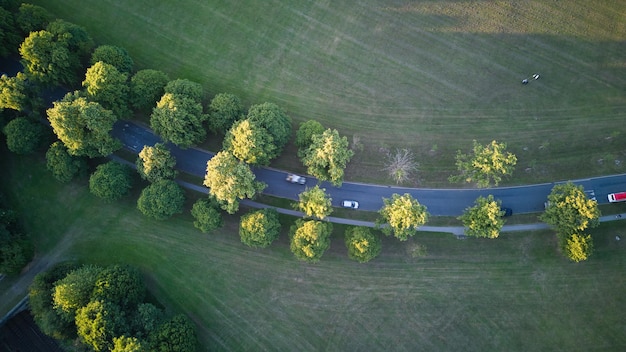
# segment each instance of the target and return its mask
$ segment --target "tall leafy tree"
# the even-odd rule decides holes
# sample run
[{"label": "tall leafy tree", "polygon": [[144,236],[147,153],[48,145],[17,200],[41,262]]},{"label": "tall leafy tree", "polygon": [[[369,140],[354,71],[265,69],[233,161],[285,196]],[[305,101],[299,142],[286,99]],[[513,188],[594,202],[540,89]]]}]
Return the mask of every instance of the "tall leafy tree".
[{"label": "tall leafy tree", "polygon": [[15,49],[19,43],[22,38],[18,32],[14,16],[12,12],[9,8],[0,7],[0,57],[6,57],[14,53]]},{"label": "tall leafy tree", "polygon": [[109,110],[104,109],[101,105],[95,102],[88,102],[84,97],[80,97],[70,92],[61,102],[54,102],[53,107],[47,110],[47,115],[54,132],[67,148],[71,155],[80,156],[87,156],[91,158],[101,156],[106,156],[110,154],[121,147],[121,143],[110,135],[113,125],[117,121],[117,117]]},{"label": "tall leafy tree", "polygon": [[161,325],[152,336],[151,343],[153,350],[163,352],[191,352],[196,351],[197,339],[194,327],[188,319],[183,315],[176,315],[170,320]]},{"label": "tall leafy tree", "polygon": [[272,136],[268,131],[247,119],[235,123],[225,136],[224,143],[224,150],[228,150],[238,159],[249,164],[256,165],[268,165],[270,160],[278,156],[276,147]]},{"label": "tall leafy tree", "polygon": [[251,106],[248,112],[247,119],[259,126],[264,128],[272,135],[277,151],[276,150],[277,155],[280,154],[283,148],[289,140],[291,135],[291,118],[285,114],[279,106],[273,103],[266,102],[266,103]]},{"label": "tall leafy tree", "polygon": [[354,226],[348,228],[345,232],[345,243],[348,250],[348,256],[352,259],[362,263],[368,262],[379,255],[381,251],[381,242],[380,238],[371,232],[369,228],[365,227],[358,227]]},{"label": "tall leafy tree", "polygon": [[313,136],[323,134],[325,130],[322,124],[315,120],[308,120],[300,125],[300,126],[296,133],[296,137],[295,144],[298,149],[298,156],[303,157],[304,153],[309,147],[313,142]]},{"label": "tall leafy tree", "polygon": [[4,128],[3,131],[6,136],[6,141],[8,149],[13,152],[19,154],[28,154],[34,152],[41,144],[42,138],[44,134],[43,126],[38,123],[32,122],[23,117],[18,117],[9,122]]},{"label": "tall leafy tree", "polygon": [[118,200],[128,193],[132,186],[133,181],[131,169],[127,166],[115,161],[111,161],[97,166],[96,171],[90,176],[89,183],[90,192],[98,197],[109,201]]},{"label": "tall leafy tree", "polygon": [[213,132],[219,132],[223,133],[229,130],[235,122],[243,118],[245,114],[245,109],[239,98],[233,94],[225,93],[220,93],[213,98],[209,106],[209,113],[210,117],[209,122],[209,126]]},{"label": "tall leafy tree", "polygon": [[298,259],[313,263],[318,262],[324,253],[330,246],[330,235],[332,231],[332,225],[331,223],[314,220],[305,221],[299,218],[291,228],[290,233],[290,249]]},{"label": "tall leafy tree", "polygon": [[504,224],[503,216],[504,212],[501,208],[501,202],[494,199],[492,195],[490,195],[486,198],[482,197],[482,196],[475,200],[475,205],[466,209],[463,215],[459,218],[463,223],[465,227],[465,232],[468,236],[490,238],[497,238]]},{"label": "tall leafy tree", "polygon": [[136,161],[137,170],[142,178],[151,182],[155,182],[160,180],[173,179],[177,176],[178,172],[175,170],[176,160],[167,147],[163,143],[158,143],[153,146],[144,146],[139,155]]},{"label": "tall leafy tree", "polygon": [[78,71],[80,67],[80,62],[77,56],[71,53],[66,43],[57,41],[54,35],[47,31],[43,30],[41,31],[31,32],[21,45],[19,51],[22,58],[22,62],[29,77],[39,82],[50,85],[65,84],[75,84],[78,80]]},{"label": "tall leafy tree", "polygon": [[[383,198],[384,205],[379,212],[381,218],[377,220],[377,224],[382,227],[382,231],[387,235],[393,235],[401,241],[405,241],[410,237],[416,234],[418,228],[426,223],[429,215],[425,206],[421,204],[408,193],[401,196],[394,193],[391,198]],[[381,226],[387,224],[389,226]]]},{"label": "tall leafy tree", "polygon": [[69,182],[76,176],[86,173],[87,169],[87,164],[84,158],[70,155],[67,149],[62,142],[58,141],[52,144],[46,153],[46,161],[47,169],[52,172],[54,178],[61,182]]},{"label": "tall leafy tree", "polygon": [[302,159],[303,164],[308,167],[307,172],[320,180],[329,181],[336,186],[340,186],[343,181],[345,167],[354,154],[349,148],[349,144],[346,137],[341,137],[337,130],[328,129],[321,134],[316,134],[312,136],[312,142],[306,150]]},{"label": "tall leafy tree", "polygon": [[[34,250],[33,245],[26,235],[18,232],[13,232],[4,224],[0,223],[0,272],[9,275],[19,274],[19,273],[31,260],[34,254]],[[4,209],[0,209],[0,211],[5,211]]]},{"label": "tall leafy tree", "polygon": [[137,306],[137,308],[130,318],[131,329],[136,335],[136,336],[145,340],[153,332],[163,323],[164,317],[163,311],[150,303],[142,303]]},{"label": "tall leafy tree", "polygon": [[233,214],[239,209],[239,200],[248,198],[250,199],[265,188],[265,184],[255,181],[255,176],[248,165],[238,160],[229,152],[225,151],[221,151],[207,162],[207,172],[205,176],[204,185],[209,188],[209,194],[215,198],[228,213]]},{"label": "tall leafy tree", "polygon": [[303,212],[307,216],[316,218],[322,220],[331,214],[333,210],[332,205],[332,199],[326,192],[326,190],[316,185],[315,187],[306,189],[306,190],[299,194],[299,202],[294,204],[294,207],[298,210]]},{"label": "tall leafy tree", "polygon": [[191,213],[195,220],[194,222],[194,226],[204,233],[207,233],[215,230],[223,226],[223,219],[219,209],[219,204],[212,200],[206,199],[200,199],[195,202],[192,208]]},{"label": "tall leafy tree", "polygon": [[180,95],[187,97],[201,104],[204,94],[202,86],[199,83],[191,81],[187,79],[176,79],[168,82],[164,88],[164,92],[169,94]]},{"label": "tall leafy tree", "polygon": [[564,245],[565,255],[571,260],[575,262],[585,261],[592,255],[593,251],[593,243],[591,235],[577,234],[573,234],[566,238],[566,242]]},{"label": "tall leafy tree", "polygon": [[138,209],[146,216],[159,220],[164,220],[174,215],[182,212],[185,199],[184,191],[175,181],[169,180],[161,180],[153,183],[142,190],[141,194],[138,200],[137,205]]},{"label": "tall leafy tree", "polygon": [[82,342],[91,347],[95,352],[105,351],[109,351],[113,349],[113,338],[122,335],[128,328],[123,311],[119,306],[111,302],[95,300],[90,302],[85,306],[79,309],[77,312],[75,320],[78,334]]},{"label": "tall leafy tree", "polygon": [[77,311],[81,308],[86,306],[90,301],[94,286],[99,274],[103,269],[97,266],[85,265],[71,272],[55,283],[52,293],[54,310],[66,321],[73,321]]},{"label": "tall leafy tree", "polygon": [[450,182],[460,182],[475,183],[480,187],[488,187],[493,184],[497,186],[503,177],[510,176],[513,172],[518,159],[514,154],[507,152],[505,143],[499,143],[494,140],[490,143],[484,146],[474,140],[472,153],[466,154],[458,150],[456,158],[456,165],[461,174],[455,175],[449,177]]},{"label": "tall leafy tree", "polygon": [[129,87],[127,81],[127,74],[121,72],[114,66],[110,64],[98,61],[86,70],[86,77],[82,84],[86,90],[88,99],[99,103],[105,108],[111,110],[120,118],[124,117],[129,114],[128,104],[128,100]]},{"label": "tall leafy tree", "polygon": [[122,336],[118,337],[113,337],[113,348],[110,352],[142,352],[147,350],[146,346],[141,342],[138,338],[130,336]]},{"label": "tall leafy tree", "polygon": [[96,48],[92,54],[90,63],[93,65],[100,61],[111,65],[115,67],[119,72],[124,73],[130,74],[132,71],[134,63],[128,52],[123,48],[111,45],[101,45]]},{"label": "tall leafy tree", "polygon": [[206,136],[206,132],[202,123],[206,120],[206,116],[202,114],[202,105],[198,102],[186,96],[179,94],[165,93],[153,111],[150,122],[152,129],[166,141],[172,142],[182,148],[187,148],[194,144],[202,142]]},{"label": "tall leafy tree", "polygon": [[141,275],[137,269],[129,266],[115,265],[103,268],[99,273],[94,284],[91,300],[104,301],[110,302],[115,304],[127,311],[142,302],[145,296],[145,286]]},{"label": "tall leafy tree", "polygon": [[59,42],[65,43],[70,52],[76,55],[79,61],[81,69],[78,71],[83,71],[82,68],[87,67],[88,61],[95,46],[93,39],[92,39],[84,28],[73,23],[65,21],[57,18],[55,21],[50,22],[46,28],[46,30],[54,35]]},{"label": "tall leafy tree", "polygon": [[27,36],[30,32],[44,30],[54,18],[45,8],[35,5],[26,3],[22,3],[16,16],[15,21],[23,36]]},{"label": "tall leafy tree", "polygon": [[27,83],[26,76],[19,72],[16,76],[12,77],[3,74],[0,78],[0,109],[10,109],[23,112],[28,105],[29,97],[27,94]]},{"label": "tall leafy tree", "polygon": [[279,219],[278,212],[272,208],[267,208],[249,213],[242,216],[240,222],[239,232],[242,243],[254,248],[264,248],[269,246],[279,236],[281,227]]},{"label": "tall leafy tree", "polygon": [[152,69],[145,69],[139,71],[132,76],[130,83],[130,102],[133,108],[143,111],[151,110],[156,104],[159,99],[164,93],[164,88],[170,79],[164,72]]}]

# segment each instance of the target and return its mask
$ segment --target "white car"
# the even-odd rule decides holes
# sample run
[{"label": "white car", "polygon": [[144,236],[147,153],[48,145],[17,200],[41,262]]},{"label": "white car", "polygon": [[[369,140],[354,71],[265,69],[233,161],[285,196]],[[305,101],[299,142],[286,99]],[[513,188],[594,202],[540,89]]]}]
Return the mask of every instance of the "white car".
[{"label": "white car", "polygon": [[343,200],[342,203],[342,207],[347,208],[357,209],[359,208],[359,204],[357,201],[351,200]]}]

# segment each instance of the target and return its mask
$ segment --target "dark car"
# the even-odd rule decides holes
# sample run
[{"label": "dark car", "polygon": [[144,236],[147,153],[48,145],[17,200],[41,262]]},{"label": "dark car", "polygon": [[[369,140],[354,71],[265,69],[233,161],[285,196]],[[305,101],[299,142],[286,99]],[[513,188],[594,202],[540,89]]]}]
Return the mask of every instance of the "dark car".
[{"label": "dark car", "polygon": [[503,207],[500,209],[504,212],[503,217],[508,217],[512,215],[513,213],[513,212],[511,208]]}]

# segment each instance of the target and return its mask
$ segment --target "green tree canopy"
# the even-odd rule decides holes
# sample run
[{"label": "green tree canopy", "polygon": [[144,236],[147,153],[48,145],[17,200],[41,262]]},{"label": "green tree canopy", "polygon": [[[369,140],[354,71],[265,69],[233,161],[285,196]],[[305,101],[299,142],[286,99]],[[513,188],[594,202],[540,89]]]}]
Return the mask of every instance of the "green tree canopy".
[{"label": "green tree canopy", "polygon": [[95,283],[102,268],[90,265],[85,265],[71,272],[55,283],[52,293],[54,310],[66,321],[73,321],[78,309],[84,307],[90,302]]},{"label": "green tree canopy", "polygon": [[164,88],[170,79],[164,72],[151,69],[139,70],[135,75],[132,76],[130,83],[130,102],[135,109],[145,111],[151,110],[156,104],[159,99],[164,93]]},{"label": "green tree canopy", "polygon": [[166,93],[157,104],[151,116],[150,122],[152,129],[166,141],[172,142],[182,148],[187,148],[194,144],[202,142],[206,136],[206,132],[203,126],[206,116],[202,114],[202,105],[198,102],[186,96],[179,94]]},{"label": "green tree canopy", "polygon": [[299,194],[299,202],[294,204],[295,209],[301,211],[307,216],[316,218],[322,220],[331,214],[333,210],[331,197],[326,193],[326,189],[320,188],[317,184],[315,187],[307,189]]},{"label": "green tree canopy", "polygon": [[131,308],[135,308],[138,304],[142,302],[145,296],[145,286],[141,275],[137,269],[129,266],[113,265],[104,268],[99,274],[95,282],[91,300],[104,301],[110,302],[115,304],[127,311]]},{"label": "green tree canopy", "polygon": [[268,131],[247,119],[237,121],[227,133],[224,140],[224,150],[228,150],[238,159],[249,164],[256,165],[268,165],[270,160],[278,156],[276,147],[272,136]]},{"label": "green tree canopy", "polygon": [[183,315],[176,315],[170,320],[161,325],[152,336],[151,343],[154,351],[165,352],[192,352],[196,351],[197,340],[194,327],[188,319]]},{"label": "green tree canopy", "polygon": [[82,83],[86,90],[88,99],[100,103],[106,109],[112,110],[118,118],[126,117],[129,113],[128,102],[129,87],[127,81],[127,74],[119,72],[115,66],[99,61],[87,69],[85,79]]},{"label": "green tree canopy", "polygon": [[565,255],[571,260],[575,262],[585,261],[592,255],[593,251],[593,243],[591,235],[577,234],[573,234],[567,237],[564,246]]},{"label": "green tree canopy", "polygon": [[198,103],[201,103],[204,95],[202,86],[198,83],[191,81],[187,79],[176,79],[167,83],[164,88],[164,92],[175,95],[181,95],[189,98],[193,100]]},{"label": "green tree canopy", "polygon": [[284,113],[281,108],[275,104],[266,102],[266,103],[251,106],[248,112],[247,119],[268,131],[272,135],[277,150],[276,153],[278,156],[291,137],[291,118]]},{"label": "green tree canopy", "polygon": [[135,337],[119,336],[121,337],[113,337],[113,348],[110,352],[143,352],[147,350],[146,346],[144,346],[140,340]]},{"label": "green tree canopy", "polygon": [[323,181],[330,181],[333,185],[338,186],[342,185],[345,167],[354,154],[349,148],[349,144],[346,137],[341,137],[337,130],[328,129],[321,134],[316,134],[312,135],[312,142],[303,154],[302,161],[307,168],[307,172],[312,175]]},{"label": "green tree canopy", "polygon": [[254,248],[264,248],[269,246],[279,236],[281,227],[279,219],[278,212],[272,208],[267,208],[257,211],[251,212],[242,216],[240,223],[239,232],[242,243]]},{"label": "green tree canopy", "polygon": [[81,68],[86,67],[87,64],[95,45],[93,40],[84,28],[75,24],[57,18],[55,21],[50,22],[46,29],[46,30],[54,35],[59,42],[65,43],[70,52],[78,56],[81,66]]},{"label": "green tree canopy", "polygon": [[132,186],[133,181],[132,176],[132,170],[127,166],[115,161],[111,161],[97,166],[96,171],[90,176],[89,183],[90,192],[98,197],[109,201],[118,200],[128,193]]},{"label": "green tree canopy", "polygon": [[5,224],[0,224],[0,272],[9,275],[19,274],[22,269],[30,262],[34,254],[34,250],[32,242],[28,238],[28,237],[20,233],[10,231]]},{"label": "green tree canopy", "polygon": [[54,18],[45,8],[39,6],[26,3],[22,3],[19,8],[19,11],[15,19],[16,24],[24,36],[28,36],[30,32],[44,30]]},{"label": "green tree canopy", "polygon": [[110,154],[121,147],[121,143],[110,135],[113,125],[117,121],[117,117],[109,110],[104,109],[101,105],[95,102],[89,102],[84,98],[70,92],[61,102],[53,102],[53,108],[47,109],[47,115],[54,132],[67,148],[71,155],[80,156],[87,156],[91,158],[101,156],[106,156]]},{"label": "green tree canopy", "polygon": [[43,30],[41,31],[31,32],[20,46],[19,51],[22,58],[22,62],[29,77],[39,82],[50,85],[65,84],[74,85],[78,80],[78,71],[80,67],[80,62],[77,56],[70,52],[70,51],[65,43],[57,41],[53,34],[47,31]]},{"label": "green tree canopy", "polygon": [[313,142],[313,136],[323,134],[325,130],[321,123],[315,120],[308,120],[300,125],[300,126],[296,133],[296,137],[295,144],[299,151],[299,156],[302,157],[302,155],[309,147]]},{"label": "green tree canopy", "polygon": [[229,130],[235,122],[241,119],[245,113],[245,109],[239,98],[233,94],[225,93],[220,93],[213,98],[209,106],[210,116],[209,123],[210,127],[213,132],[219,132],[223,133]]},{"label": "green tree canopy", "polygon": [[120,72],[130,74],[132,71],[134,63],[128,52],[123,48],[111,45],[101,45],[96,48],[92,54],[90,63],[93,65],[99,62],[103,62],[109,64],[113,66]]},{"label": "green tree canopy", "polygon": [[158,143],[153,146],[144,146],[139,155],[136,161],[137,171],[142,178],[150,182],[155,182],[161,180],[172,179],[176,178],[178,172],[175,168],[176,162],[175,158],[164,144]]},{"label": "green tree canopy", "polygon": [[14,53],[17,46],[22,38],[18,32],[15,19],[13,14],[11,10],[7,8],[0,7],[0,57],[6,57]]},{"label": "green tree canopy", "polygon": [[194,226],[204,233],[210,232],[222,227],[223,225],[223,219],[219,209],[219,204],[213,200],[205,199],[199,199],[194,204],[191,211],[191,215],[195,218]]},{"label": "green tree canopy", "polygon": [[597,201],[587,198],[582,186],[578,186],[570,182],[562,184],[558,184],[554,186],[548,198],[548,207],[539,219],[554,227],[559,234],[569,235],[582,232],[588,228],[596,227],[599,223],[600,212],[597,205]]},{"label": "green tree canopy", "polygon": [[502,217],[505,213],[501,209],[501,202],[494,199],[492,195],[490,195],[486,198],[482,197],[482,196],[475,200],[475,205],[466,209],[463,215],[459,217],[465,227],[465,232],[468,236],[490,238],[497,238],[504,224],[504,221]]},{"label": "green tree canopy", "polygon": [[87,163],[83,157],[77,157],[70,155],[67,149],[62,142],[58,141],[52,144],[46,153],[46,162],[47,168],[52,174],[54,178],[61,182],[69,182],[76,176],[86,173],[87,169]]},{"label": "green tree canopy", "polygon": [[394,193],[391,198],[383,198],[384,206],[379,212],[382,218],[377,221],[378,225],[388,224],[390,226],[382,226],[382,231],[387,235],[393,235],[401,241],[405,241],[411,236],[415,235],[418,228],[426,223],[429,215],[425,206],[421,204],[415,199],[410,194],[406,193],[402,196]]},{"label": "green tree canopy", "polygon": [[510,176],[513,172],[518,158],[513,154],[506,151],[506,144],[494,141],[484,146],[473,140],[473,153],[465,154],[460,151],[457,152],[456,161],[456,165],[461,174],[455,175],[449,177],[450,182],[465,182],[470,183],[475,182],[480,187],[489,187],[492,183],[497,186],[503,177]]},{"label": "green tree canopy", "polygon": [[12,77],[3,74],[0,78],[0,109],[10,109],[18,111],[24,111],[27,106],[28,108],[29,101],[27,81],[26,76],[19,72],[16,76]]},{"label": "green tree canopy", "polygon": [[18,117],[9,122],[4,128],[3,131],[6,136],[6,142],[9,150],[17,154],[29,154],[34,152],[41,144],[44,133],[44,130],[42,125],[38,123],[32,122],[23,117]]},{"label": "green tree canopy", "polygon": [[136,333],[136,336],[145,339],[163,323],[164,316],[162,311],[151,303],[140,303],[137,307],[131,318],[130,316],[132,330]]},{"label": "green tree canopy", "polygon": [[290,249],[298,259],[309,262],[315,262],[319,261],[323,254],[330,246],[330,235],[332,231],[332,225],[331,223],[314,220],[305,221],[299,218],[290,229]]},{"label": "green tree canopy", "polygon": [[221,151],[207,162],[207,171],[203,184],[209,188],[209,194],[214,197],[220,204],[224,210],[233,215],[239,208],[239,200],[248,198],[250,199],[265,188],[265,184],[255,181],[256,177],[248,165],[238,160],[228,151]]},{"label": "green tree canopy", "polygon": [[182,213],[185,199],[184,191],[174,180],[161,180],[155,182],[143,189],[137,203],[138,209],[146,216],[159,220],[164,220],[175,214]]},{"label": "green tree canopy", "polygon": [[348,250],[348,257],[361,263],[368,262],[379,255],[381,251],[381,242],[380,238],[371,232],[369,228],[352,226],[345,231],[345,243]]},{"label": "green tree canopy", "polygon": [[109,351],[114,348],[113,341],[114,337],[122,335],[128,328],[125,318],[124,313],[119,306],[111,302],[103,301],[91,301],[85,306],[81,308],[77,311],[75,320],[78,334],[82,342],[94,349],[94,351]]}]

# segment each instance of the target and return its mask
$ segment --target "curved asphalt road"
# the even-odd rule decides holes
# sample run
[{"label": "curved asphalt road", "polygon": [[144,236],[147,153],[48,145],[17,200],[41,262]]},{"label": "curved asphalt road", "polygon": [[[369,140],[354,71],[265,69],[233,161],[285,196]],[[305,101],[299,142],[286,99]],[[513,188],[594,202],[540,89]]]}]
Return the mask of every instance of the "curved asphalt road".
[{"label": "curved asphalt road", "polygon": [[[341,187],[335,187],[324,181],[320,186],[325,188],[332,198],[334,206],[339,206],[342,199],[358,200],[361,210],[378,211],[383,205],[382,197],[389,198],[394,193],[409,193],[427,207],[430,214],[436,216],[460,216],[467,207],[472,206],[477,197],[491,194],[502,201],[503,207],[511,208],[515,214],[537,212],[544,210],[544,203],[553,186],[560,182],[524,186],[483,189],[439,189],[409,188],[344,182]],[[139,154],[144,145],[153,145],[161,140],[148,129],[128,121],[119,121],[114,127],[112,135],[120,139],[127,149]],[[305,186],[285,182],[286,172],[269,168],[253,168],[257,178],[268,185],[263,193],[274,196],[296,200]],[[626,174],[620,174],[572,181],[582,185],[591,198],[595,196],[599,204],[608,203],[607,194],[626,190]],[[183,150],[172,144],[167,144],[177,161],[177,168],[189,174],[204,177],[207,162],[215,153],[192,148]],[[313,185],[318,181],[307,175],[307,185]]]}]

